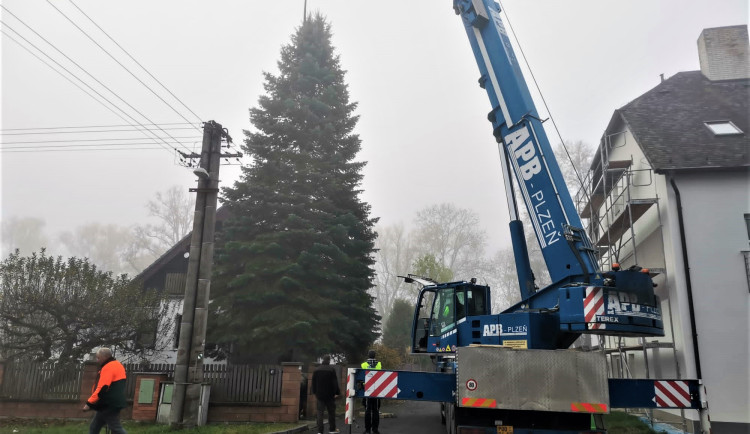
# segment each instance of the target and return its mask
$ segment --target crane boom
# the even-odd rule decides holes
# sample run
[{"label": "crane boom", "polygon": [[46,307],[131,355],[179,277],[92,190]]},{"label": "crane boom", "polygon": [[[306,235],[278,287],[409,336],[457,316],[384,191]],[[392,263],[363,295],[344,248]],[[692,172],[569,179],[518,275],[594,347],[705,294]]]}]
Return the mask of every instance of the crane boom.
[{"label": "crane boom", "polygon": [[[501,144],[505,160],[513,172],[527,210],[537,239],[553,282],[568,280],[589,280],[585,277],[598,272],[593,250],[582,225],[545,132],[499,13],[499,7],[494,1],[472,0],[454,0],[454,9],[462,18],[481,75],[480,84],[486,91],[492,106],[488,118],[492,122],[495,139]],[[513,246],[517,252],[520,246]]]}]

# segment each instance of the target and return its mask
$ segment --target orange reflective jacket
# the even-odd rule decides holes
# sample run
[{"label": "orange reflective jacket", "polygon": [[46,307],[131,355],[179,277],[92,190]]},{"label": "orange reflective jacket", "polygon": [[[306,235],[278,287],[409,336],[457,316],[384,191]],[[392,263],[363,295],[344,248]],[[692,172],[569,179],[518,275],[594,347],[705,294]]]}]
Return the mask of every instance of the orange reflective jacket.
[{"label": "orange reflective jacket", "polygon": [[98,379],[92,390],[93,392],[87,403],[92,409],[115,408],[123,408],[126,406],[125,393],[125,388],[126,372],[124,366],[117,360],[111,359],[103,364],[99,372]]}]

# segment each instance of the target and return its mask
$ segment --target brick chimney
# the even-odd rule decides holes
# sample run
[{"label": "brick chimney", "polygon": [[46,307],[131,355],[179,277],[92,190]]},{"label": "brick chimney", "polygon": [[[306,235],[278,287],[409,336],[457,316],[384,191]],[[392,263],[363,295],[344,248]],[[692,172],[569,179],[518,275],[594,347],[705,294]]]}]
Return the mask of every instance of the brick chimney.
[{"label": "brick chimney", "polygon": [[709,80],[724,80],[750,78],[750,63],[748,29],[746,25],[732,26],[704,29],[697,41],[701,71]]}]

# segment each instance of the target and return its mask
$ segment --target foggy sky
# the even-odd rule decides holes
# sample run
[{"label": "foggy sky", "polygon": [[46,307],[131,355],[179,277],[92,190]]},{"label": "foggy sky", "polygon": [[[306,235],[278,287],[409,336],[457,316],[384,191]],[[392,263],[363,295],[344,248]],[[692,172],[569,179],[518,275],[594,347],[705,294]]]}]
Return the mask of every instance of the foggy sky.
[{"label": "foggy sky", "polygon": [[[489,252],[508,246],[506,209],[497,149],[486,114],[491,109],[485,93],[477,84],[478,71],[459,16],[454,15],[450,0],[411,0],[398,2],[345,0],[308,0],[308,10],[326,14],[332,26],[333,38],[360,121],[355,131],[363,140],[359,159],[369,162],[364,171],[363,197],[382,224],[410,223],[417,210],[444,201],[477,211],[489,236]],[[581,140],[595,147],[613,111],[660,83],[659,75],[699,69],[696,42],[702,28],[748,24],[747,0],[636,0],[632,1],[572,0],[504,0],[510,20],[565,141]],[[113,2],[73,0],[203,120],[214,120],[224,125],[238,144],[243,139],[242,129],[251,129],[248,112],[263,92],[263,70],[276,74],[280,50],[302,20],[303,0],[144,1]],[[2,153],[2,218],[31,216],[45,219],[49,237],[91,221],[129,225],[147,221],[146,201],[172,185],[195,186],[194,176],[163,149],[138,151]],[[3,35],[2,42],[2,129],[121,124],[125,123]],[[44,0],[4,0],[2,4],[156,123],[185,122],[104,54]],[[192,121],[199,122],[133,64],[65,0],[53,2]],[[1,20],[50,53],[55,52],[3,10]],[[227,185],[238,178],[238,168],[222,167],[222,184]],[[180,134],[200,148],[199,131],[183,130]],[[48,136],[5,136],[2,140],[42,140]],[[547,121],[548,135],[553,143],[560,141]],[[543,118],[549,115],[536,98]],[[132,137],[111,132],[105,137]]]}]

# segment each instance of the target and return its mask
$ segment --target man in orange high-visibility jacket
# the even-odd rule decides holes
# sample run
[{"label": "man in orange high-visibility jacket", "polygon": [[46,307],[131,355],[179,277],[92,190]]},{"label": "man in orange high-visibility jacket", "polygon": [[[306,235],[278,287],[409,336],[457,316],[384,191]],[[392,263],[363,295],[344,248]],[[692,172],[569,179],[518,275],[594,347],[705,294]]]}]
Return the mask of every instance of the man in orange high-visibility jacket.
[{"label": "man in orange high-visibility jacket", "polygon": [[97,361],[101,366],[91,396],[83,407],[84,411],[92,409],[96,411],[89,428],[89,434],[98,434],[105,423],[113,434],[127,434],[120,423],[119,414],[122,409],[126,407],[125,387],[126,375],[124,366],[112,357],[112,351],[108,348],[100,348],[96,354]]}]

